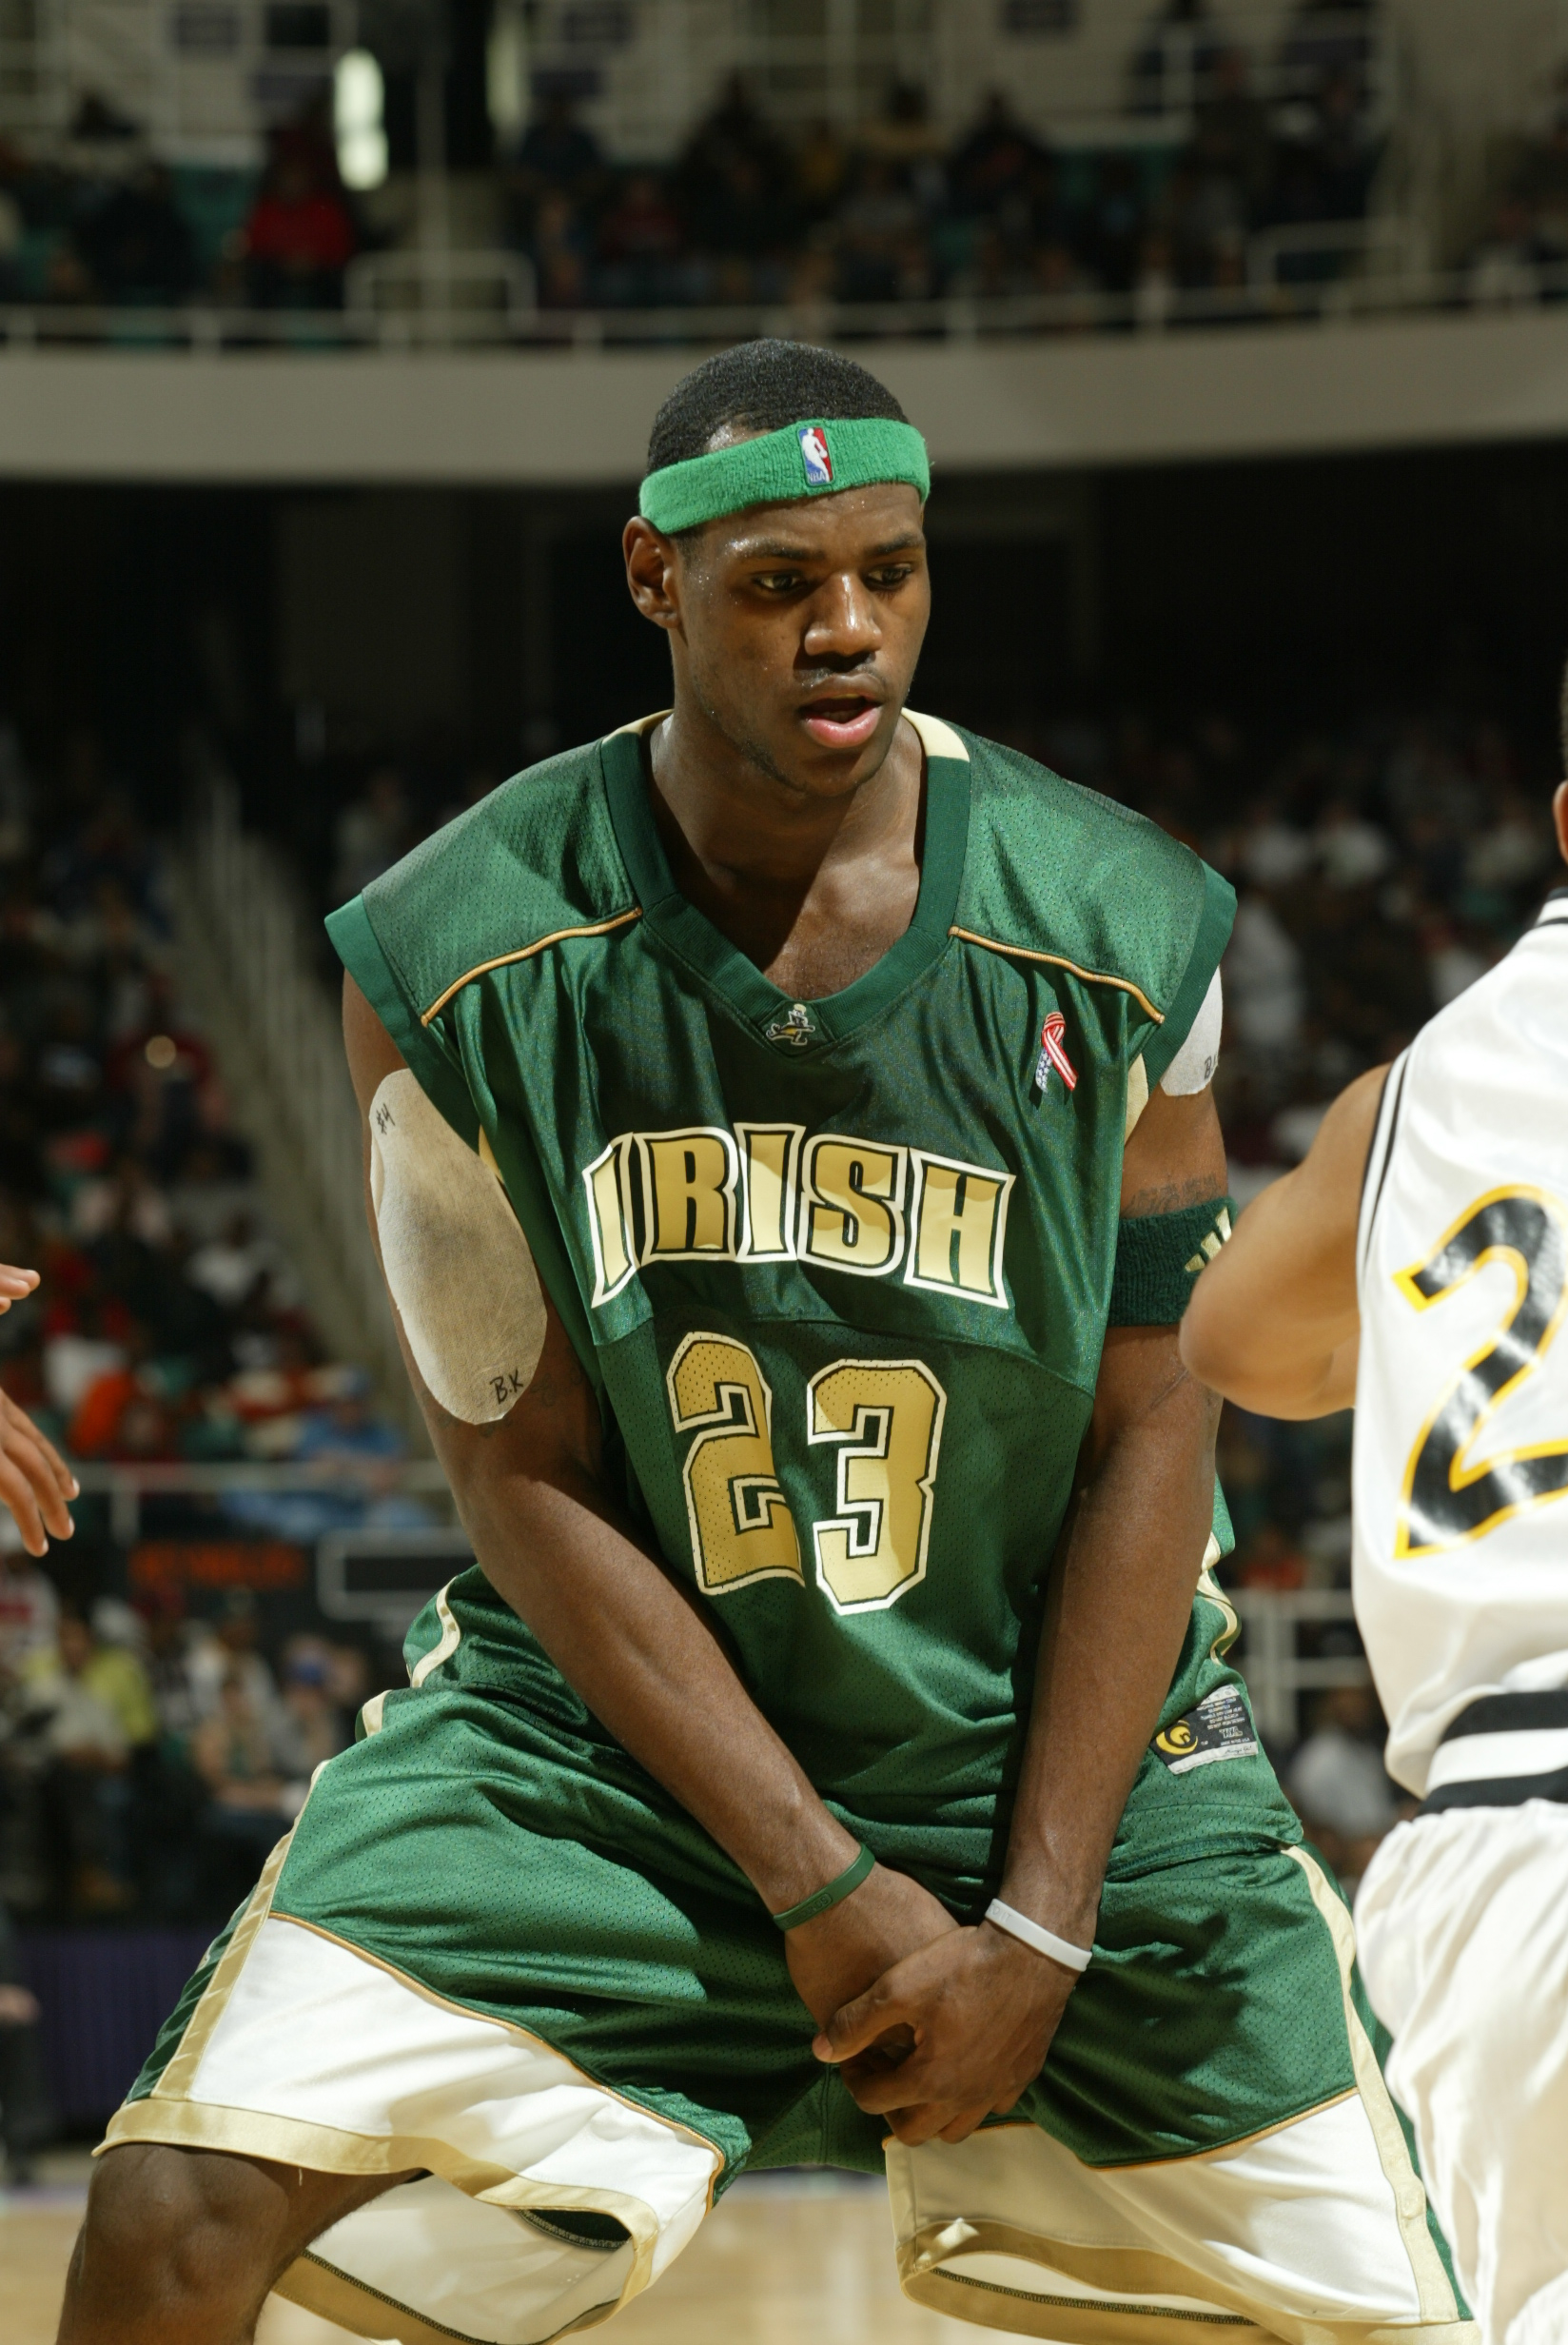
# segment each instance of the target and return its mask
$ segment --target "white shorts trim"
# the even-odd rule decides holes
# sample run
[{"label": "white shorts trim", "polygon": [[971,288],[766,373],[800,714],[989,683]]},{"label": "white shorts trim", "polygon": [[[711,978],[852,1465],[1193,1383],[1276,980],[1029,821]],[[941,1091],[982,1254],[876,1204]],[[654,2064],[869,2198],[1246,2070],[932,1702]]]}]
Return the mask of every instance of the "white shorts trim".
[{"label": "white shorts trim", "polygon": [[[961,2144],[890,2145],[887,2152],[903,2283],[911,2297],[951,2315],[1050,2337],[1127,2335],[1127,2314],[1175,2315],[1169,2333],[1189,2336],[1205,2313],[1226,2339],[1251,2330],[1305,2343],[1330,2331],[1359,2335],[1388,2329],[1466,2335],[1452,2300],[1424,2314],[1373,2130],[1360,2098],[1352,2094],[1250,2142],[1203,2157],[1125,2168],[1088,2168],[1036,2126],[990,2127]],[[1121,2311],[1117,2330],[1088,2319],[1063,2327],[1064,2301],[1084,2313]],[[1140,2319],[1139,2335],[1159,2335],[1163,2322]]]},{"label": "white shorts trim", "polygon": [[[331,2172],[391,2173],[428,2168],[424,2178],[398,2186],[327,2231],[281,2286],[280,2293],[367,2335],[472,2340],[472,2345],[530,2345],[612,2311],[650,2283],[696,2232],[723,2160],[714,2144],[602,2087],[539,2040],[445,2001],[341,1942],[297,1921],[263,1914],[236,1971],[211,1988],[186,2031],[194,2058],[177,2059],[150,2096],[121,2110],[108,2138],[171,2140],[280,2159]],[[592,2211],[617,2218],[631,2237],[610,2251],[554,2238],[528,2219],[528,2210]]]},{"label": "white shorts trim", "polygon": [[902,2285],[914,2299],[951,2315],[1074,2345],[1121,2345],[1131,2335],[1152,2345],[1189,2345],[1208,2328],[1218,2345],[1245,2345],[1255,2335],[1303,2345],[1392,2333],[1473,2341],[1427,2228],[1425,2197],[1349,1988],[1355,1951],[1351,1919],[1307,1851],[1292,1848],[1335,1945],[1357,2088],[1330,2103],[1229,2148],[1184,2158],[1122,2167],[1089,2168],[1034,2125],[986,2128],[962,2144],[887,2145]]}]

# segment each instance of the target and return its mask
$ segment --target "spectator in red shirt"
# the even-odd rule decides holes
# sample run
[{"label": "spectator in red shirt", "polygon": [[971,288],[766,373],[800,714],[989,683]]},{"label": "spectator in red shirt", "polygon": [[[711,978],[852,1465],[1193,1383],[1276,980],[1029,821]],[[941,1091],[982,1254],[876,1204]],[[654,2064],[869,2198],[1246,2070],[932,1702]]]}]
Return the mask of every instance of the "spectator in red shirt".
[{"label": "spectator in red shirt", "polygon": [[246,270],[251,298],[258,305],[281,308],[332,308],[342,305],[343,270],[357,248],[356,231],[347,207],[338,190],[323,183],[306,152],[284,151],[267,173],[244,230]]}]

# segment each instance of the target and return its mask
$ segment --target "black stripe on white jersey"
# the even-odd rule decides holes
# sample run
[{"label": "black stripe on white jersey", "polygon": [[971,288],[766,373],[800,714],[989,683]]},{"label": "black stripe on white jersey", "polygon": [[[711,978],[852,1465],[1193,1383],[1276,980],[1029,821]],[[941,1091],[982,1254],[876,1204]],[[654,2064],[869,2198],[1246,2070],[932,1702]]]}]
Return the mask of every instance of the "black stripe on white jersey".
[{"label": "black stripe on white jersey", "polygon": [[[1492,1694],[1471,1703],[1447,1725],[1437,1752],[1461,1750],[1463,1771],[1428,1793],[1417,1813],[1425,1815],[1456,1807],[1513,1805],[1535,1798],[1568,1803],[1568,1688]],[[1434,1756],[1433,1772],[1444,1772],[1440,1754]]]}]

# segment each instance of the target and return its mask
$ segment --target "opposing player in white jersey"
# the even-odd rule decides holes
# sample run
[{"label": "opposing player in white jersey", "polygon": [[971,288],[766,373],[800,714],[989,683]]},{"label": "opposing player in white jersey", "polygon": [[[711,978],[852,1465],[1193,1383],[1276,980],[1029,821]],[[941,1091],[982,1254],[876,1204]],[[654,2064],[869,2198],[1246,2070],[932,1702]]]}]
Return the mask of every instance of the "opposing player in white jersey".
[{"label": "opposing player in white jersey", "polygon": [[[1557,1341],[1568,1301],[1568,887],[1558,887],[1509,956],[1429,1023],[1393,1067],[1364,1075],[1335,1102],[1304,1164],[1259,1196],[1197,1288],[1183,1329],[1182,1354],[1192,1372],[1245,1408],[1276,1417],[1307,1418],[1356,1403],[1353,1581],[1357,1613],[1389,1726],[1387,1765],[1421,1804],[1378,1849],[1356,1904],[1362,1968],[1375,2008],[1396,2038],[1387,2079],[1415,2123],[1422,2169],[1487,2345],[1563,2345],[1568,2338],[1568,1340]],[[1568,859],[1568,782],[1554,805],[1558,843]]]}]

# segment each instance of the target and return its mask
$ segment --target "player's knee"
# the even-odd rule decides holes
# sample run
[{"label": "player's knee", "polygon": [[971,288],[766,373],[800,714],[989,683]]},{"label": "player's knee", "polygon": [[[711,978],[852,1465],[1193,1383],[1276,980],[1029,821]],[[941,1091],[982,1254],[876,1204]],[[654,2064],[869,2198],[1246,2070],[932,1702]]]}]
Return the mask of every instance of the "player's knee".
[{"label": "player's knee", "polygon": [[267,2211],[253,2203],[267,2189],[263,2177],[245,2160],[154,2144],[127,2145],[108,2152],[98,2164],[68,2285],[60,2345],[96,2345],[111,2337],[122,2345],[212,2345],[245,2334],[244,2317],[265,2287]]}]

